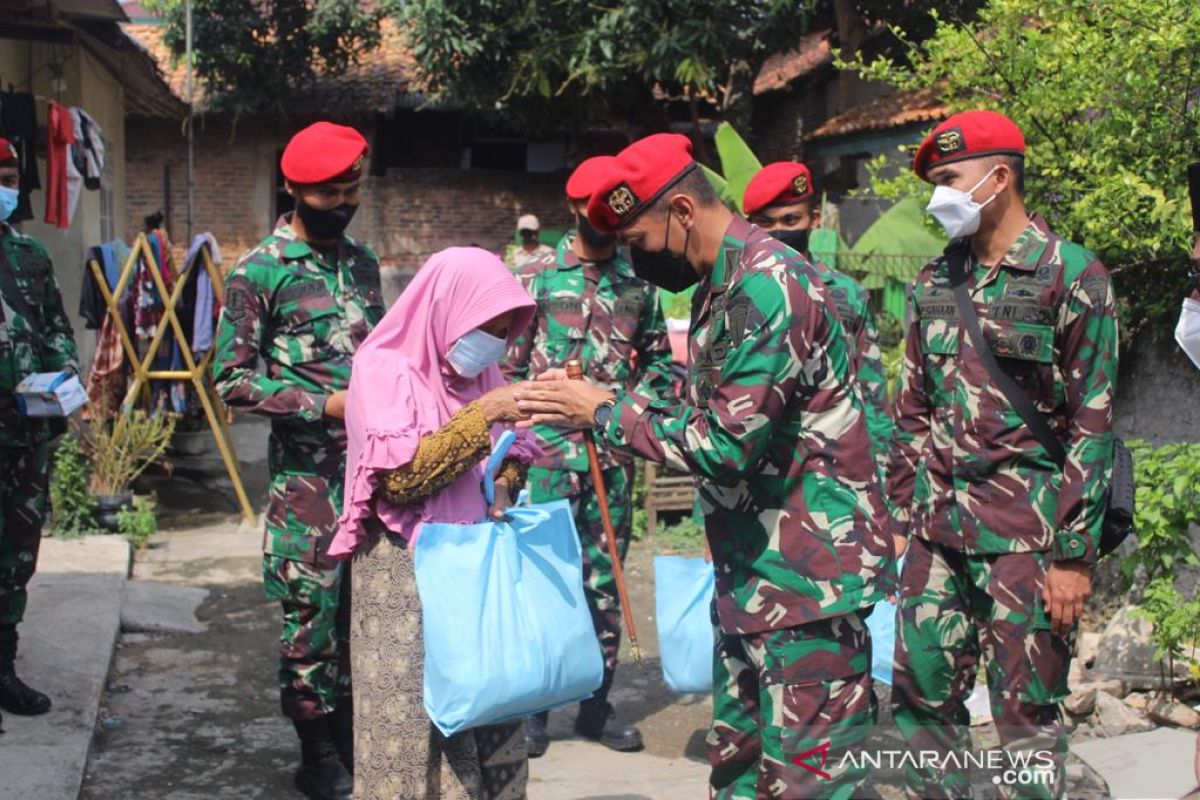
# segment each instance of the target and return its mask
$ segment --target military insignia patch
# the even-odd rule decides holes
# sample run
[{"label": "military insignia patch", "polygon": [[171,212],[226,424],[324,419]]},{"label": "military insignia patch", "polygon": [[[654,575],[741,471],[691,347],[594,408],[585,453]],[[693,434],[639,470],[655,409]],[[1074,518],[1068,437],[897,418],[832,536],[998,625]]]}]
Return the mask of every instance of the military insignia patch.
[{"label": "military insignia patch", "polygon": [[750,302],[748,298],[740,297],[732,301],[728,306],[727,319],[727,329],[734,348],[739,347],[747,337],[750,314]]},{"label": "military insignia patch", "polygon": [[1092,275],[1084,278],[1081,282],[1081,287],[1091,302],[1093,308],[1101,308],[1105,306],[1108,298],[1109,279],[1102,275]]},{"label": "military insignia patch", "polygon": [[809,187],[808,176],[804,174],[800,174],[795,177],[793,181],[793,189],[796,195],[801,196],[807,195],[809,192]]},{"label": "military insignia patch", "polygon": [[607,197],[606,202],[618,218],[623,218],[629,215],[639,204],[639,200],[627,183],[622,183],[613,189]]},{"label": "military insignia patch", "polygon": [[934,143],[939,155],[946,156],[966,150],[967,146],[961,128],[955,127],[939,133],[935,138]]},{"label": "military insignia patch", "polygon": [[226,290],[224,304],[225,312],[227,316],[231,321],[238,322],[245,318],[248,312],[249,303],[247,294],[245,289],[238,286],[231,286]]},{"label": "military insignia patch", "polygon": [[365,162],[365,156],[360,155],[353,164],[350,170],[351,173],[357,173],[361,172]]}]

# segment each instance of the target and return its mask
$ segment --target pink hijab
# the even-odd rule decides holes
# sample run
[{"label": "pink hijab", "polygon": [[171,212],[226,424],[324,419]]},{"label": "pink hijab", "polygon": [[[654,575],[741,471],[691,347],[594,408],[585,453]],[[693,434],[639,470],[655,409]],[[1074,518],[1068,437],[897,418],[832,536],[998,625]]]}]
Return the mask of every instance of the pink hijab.
[{"label": "pink hijab", "polygon": [[[344,510],[328,553],[335,557],[348,557],[364,537],[364,521],[376,514],[390,530],[410,540],[424,521],[475,523],[487,514],[481,490],[483,462],[419,505],[399,506],[374,498],[380,472],[410,464],[422,437],[440,430],[460,408],[505,382],[497,366],[492,366],[472,380],[456,375],[444,358],[454,341],[505,312],[516,311],[509,333],[510,344],[530,322],[536,304],[497,256],[480,248],[449,248],[431,256],[374,331],[367,337],[354,356],[346,413],[348,441]],[[530,436],[520,437],[509,454],[531,460],[538,454]]]}]

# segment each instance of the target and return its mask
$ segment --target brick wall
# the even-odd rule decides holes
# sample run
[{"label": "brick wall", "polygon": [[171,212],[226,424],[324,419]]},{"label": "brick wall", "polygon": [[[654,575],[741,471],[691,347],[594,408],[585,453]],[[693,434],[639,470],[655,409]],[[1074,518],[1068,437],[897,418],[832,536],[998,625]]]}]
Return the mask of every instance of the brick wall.
[{"label": "brick wall", "polygon": [[[436,168],[390,169],[386,175],[364,177],[362,204],[349,233],[373,246],[385,265],[415,269],[432,253],[447,246],[473,244],[499,251],[512,239],[516,219],[522,213],[536,213],[545,228],[565,229],[570,221],[562,195],[566,174],[532,174],[519,172]],[[269,233],[275,218],[275,170],[278,154],[298,124],[274,125],[242,120],[235,132],[220,118],[197,121],[194,233],[210,231],[216,235],[227,267]],[[178,125],[135,119],[129,122],[127,157],[127,225],[131,236],[142,229],[142,217],[158,209],[169,212],[168,232],[181,248],[186,234],[186,141]],[[169,199],[164,184],[164,167],[170,171]],[[368,126],[360,127],[370,138]]]}]

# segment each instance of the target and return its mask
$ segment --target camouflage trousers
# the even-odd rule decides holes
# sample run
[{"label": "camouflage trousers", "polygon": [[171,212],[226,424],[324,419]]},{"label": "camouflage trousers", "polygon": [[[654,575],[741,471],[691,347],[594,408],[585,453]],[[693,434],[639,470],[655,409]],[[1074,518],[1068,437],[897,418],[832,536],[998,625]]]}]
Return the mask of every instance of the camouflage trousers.
[{"label": "camouflage trousers", "polygon": [[43,442],[23,448],[0,448],[0,626],[14,626],[22,622],[27,602],[26,585],[34,575],[47,507],[49,443]]},{"label": "camouflage trousers", "polygon": [[[1059,703],[1065,698],[1073,641],[1053,634],[1043,608],[1042,586],[1050,555],[1040,552],[971,556],[914,538],[910,541],[901,578],[893,688],[894,717],[911,750],[963,753],[970,750],[969,715],[964,703],[973,690],[981,656],[986,673],[992,712],[1005,753],[1004,764],[1044,766],[1044,775],[996,784],[999,797],[1061,797],[1066,740]],[[909,768],[905,769],[908,794],[917,798],[970,797],[970,777],[964,770]]]},{"label": "camouflage trousers", "polygon": [[867,771],[843,760],[848,749],[863,741],[876,719],[876,704],[871,685],[871,640],[864,613],[853,613],[788,629],[746,635],[718,634],[714,668],[713,722],[706,740],[711,771],[711,796],[717,800],[789,800],[856,797]]},{"label": "camouflage trousers", "polygon": [[349,636],[350,590],[349,564],[316,565],[267,554],[263,558],[264,589],[268,599],[280,601],[284,614],[279,650],[280,662],[278,675],[283,715],[296,720],[310,720],[332,712],[341,703],[351,704]]},{"label": "camouflage trousers", "polygon": [[[598,639],[604,654],[606,670],[612,672],[616,667],[621,637],[622,616],[620,602],[598,502],[589,473],[531,468],[527,478],[532,502],[539,503],[565,498],[570,500],[574,520],[581,542],[584,589]],[[629,545],[632,531],[632,466],[604,469],[603,474],[611,518],[618,545],[618,553],[623,565]]]}]

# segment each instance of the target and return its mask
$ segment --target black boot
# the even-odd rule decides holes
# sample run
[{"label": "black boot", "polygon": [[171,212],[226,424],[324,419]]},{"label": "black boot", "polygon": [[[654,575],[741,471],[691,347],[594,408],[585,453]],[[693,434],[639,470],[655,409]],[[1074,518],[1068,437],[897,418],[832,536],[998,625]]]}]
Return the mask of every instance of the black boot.
[{"label": "black boot", "polygon": [[301,742],[302,763],[295,775],[294,782],[295,788],[311,800],[351,800],[353,791],[353,779],[342,764],[330,730],[330,721],[323,716],[313,720],[293,721]]},{"label": "black boot", "polygon": [[524,729],[528,758],[540,758],[548,749],[550,743],[547,728],[549,711],[536,714],[525,719]]},{"label": "black boot", "polygon": [[17,649],[18,635],[14,627],[0,628],[0,708],[17,715],[28,716],[40,715],[49,711],[52,705],[50,700],[46,695],[27,686],[15,673],[15,661]]},{"label": "black boot", "polygon": [[338,697],[335,711],[327,716],[335,745],[341,762],[350,775],[354,776],[354,738],[352,697]]},{"label": "black boot", "polygon": [[622,721],[617,717],[614,709],[607,699],[613,680],[614,672],[606,668],[602,685],[593,697],[580,703],[580,708],[575,724],[576,733],[585,738],[598,741],[605,746],[616,751],[625,752],[641,750],[643,746],[642,734],[634,724]]}]

